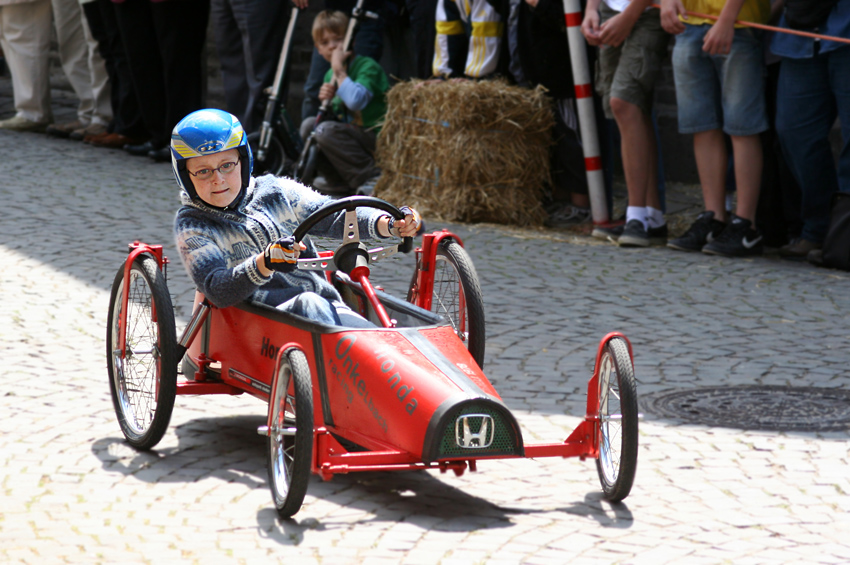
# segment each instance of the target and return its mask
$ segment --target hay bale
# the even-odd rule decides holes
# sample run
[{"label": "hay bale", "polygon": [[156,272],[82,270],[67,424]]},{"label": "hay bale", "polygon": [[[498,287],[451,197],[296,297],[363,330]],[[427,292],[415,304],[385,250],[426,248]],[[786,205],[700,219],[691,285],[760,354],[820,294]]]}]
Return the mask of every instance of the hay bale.
[{"label": "hay bale", "polygon": [[553,120],[551,103],[542,88],[531,90],[508,85],[505,81],[414,81],[398,83],[387,94],[388,110],[377,147],[377,159],[383,173],[374,194],[381,198],[414,206],[427,217],[446,221],[489,222],[524,226],[541,224],[545,216],[541,203],[544,186],[549,182],[549,150]]}]

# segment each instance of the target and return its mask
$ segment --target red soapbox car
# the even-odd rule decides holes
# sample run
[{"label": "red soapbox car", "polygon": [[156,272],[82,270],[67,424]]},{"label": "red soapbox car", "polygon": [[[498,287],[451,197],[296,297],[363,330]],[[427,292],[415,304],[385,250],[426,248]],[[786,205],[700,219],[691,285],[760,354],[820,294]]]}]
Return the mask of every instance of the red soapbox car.
[{"label": "red soapbox car", "polygon": [[[638,445],[638,412],[631,347],[624,335],[610,332],[599,343],[593,375],[589,378],[585,418],[565,441],[525,444],[517,420],[483,372],[484,316],[477,276],[459,238],[447,231],[426,234],[416,253],[416,266],[406,301],[371,286],[369,264],[413,247],[411,237],[399,244],[369,249],[359,239],[355,211],[360,206],[379,208],[399,219],[404,217],[396,207],[377,198],[353,197],[335,201],[310,216],[293,233],[300,242],[318,221],[332,214],[345,214],[343,242],[334,252],[297,260],[299,269],[323,270],[349,306],[377,325],[373,328],[351,328],[325,325],[268,307],[246,303],[217,309],[198,293],[193,315],[179,339],[176,334],[173,309],[165,280],[166,260],[160,247],[135,242],[113,283],[108,316],[107,351],[110,390],[119,424],[127,441],[137,449],[151,449],[164,436],[177,394],[249,394],[268,402],[268,423],[257,431],[268,438],[269,485],[278,515],[289,518],[301,508],[311,472],[328,481],[336,473],[431,469],[475,472],[480,460],[512,458],[567,457],[595,458],[605,499],[618,502],[629,494],[635,475]],[[182,358],[183,377],[177,377]]]}]

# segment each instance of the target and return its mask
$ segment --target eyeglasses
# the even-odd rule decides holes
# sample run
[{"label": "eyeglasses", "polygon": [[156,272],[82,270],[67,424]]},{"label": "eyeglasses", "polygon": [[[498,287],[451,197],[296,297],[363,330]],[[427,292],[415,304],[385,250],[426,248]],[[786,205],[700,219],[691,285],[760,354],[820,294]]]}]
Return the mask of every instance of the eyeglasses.
[{"label": "eyeglasses", "polygon": [[237,161],[224,163],[216,168],[204,168],[195,172],[187,171],[191,175],[200,180],[208,180],[213,177],[216,172],[219,172],[223,175],[227,175],[233,172],[239,162],[238,158]]}]

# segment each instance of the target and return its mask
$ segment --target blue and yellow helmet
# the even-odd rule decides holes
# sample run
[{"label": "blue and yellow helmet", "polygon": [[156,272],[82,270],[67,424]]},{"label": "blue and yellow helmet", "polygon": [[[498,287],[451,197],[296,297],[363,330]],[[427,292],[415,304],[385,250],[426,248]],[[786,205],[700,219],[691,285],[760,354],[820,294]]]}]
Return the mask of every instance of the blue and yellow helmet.
[{"label": "blue and yellow helmet", "polygon": [[247,135],[238,119],[229,113],[218,109],[204,109],[188,114],[174,128],[171,137],[171,151],[173,171],[179,186],[194,199],[198,197],[186,167],[187,159],[214,154],[231,149],[237,149],[242,163],[242,190],[248,186],[253,168],[253,156],[248,144]]}]

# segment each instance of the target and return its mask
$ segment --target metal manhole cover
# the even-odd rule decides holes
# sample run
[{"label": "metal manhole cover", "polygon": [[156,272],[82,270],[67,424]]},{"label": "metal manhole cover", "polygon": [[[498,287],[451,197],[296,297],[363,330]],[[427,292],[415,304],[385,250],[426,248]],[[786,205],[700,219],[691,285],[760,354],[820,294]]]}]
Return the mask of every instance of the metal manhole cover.
[{"label": "metal manhole cover", "polygon": [[809,387],[794,387],[746,385],[742,386],[708,387],[642,395],[639,400],[646,412],[661,417],[674,419],[696,424],[752,430],[779,431],[840,431],[850,429],[850,391]]}]

